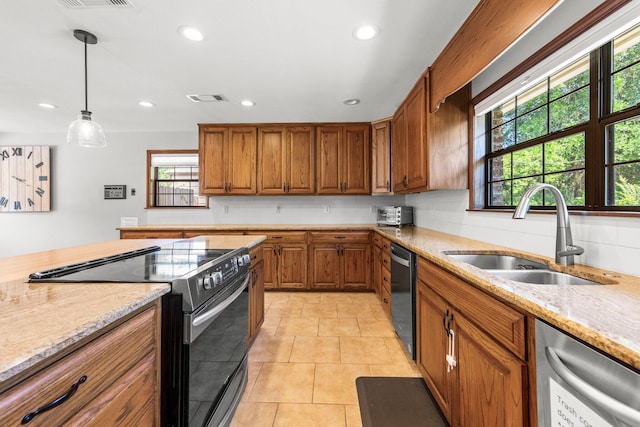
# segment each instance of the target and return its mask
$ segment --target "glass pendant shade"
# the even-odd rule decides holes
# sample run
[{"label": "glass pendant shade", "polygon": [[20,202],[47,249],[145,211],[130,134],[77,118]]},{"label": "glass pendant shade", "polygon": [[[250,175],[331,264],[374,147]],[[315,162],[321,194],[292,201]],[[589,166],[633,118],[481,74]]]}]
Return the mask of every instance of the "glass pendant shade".
[{"label": "glass pendant shade", "polygon": [[84,147],[106,147],[106,137],[101,125],[91,119],[91,112],[83,110],[76,120],[71,123],[68,129],[67,136],[67,142]]}]

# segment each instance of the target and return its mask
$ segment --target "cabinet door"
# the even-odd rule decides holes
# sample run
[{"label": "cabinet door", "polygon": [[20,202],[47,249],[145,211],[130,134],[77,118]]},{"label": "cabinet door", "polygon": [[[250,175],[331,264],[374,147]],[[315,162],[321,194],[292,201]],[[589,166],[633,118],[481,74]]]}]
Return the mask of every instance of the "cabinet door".
[{"label": "cabinet door", "polygon": [[528,406],[526,377],[527,373],[526,365],[511,353],[499,345],[460,314],[456,312],[454,321],[456,334],[458,395],[457,414],[458,421],[451,424],[462,426],[512,426],[516,427],[527,425],[526,415]]},{"label": "cabinet door", "polygon": [[406,164],[407,188],[410,190],[422,189],[426,191],[427,187],[428,166],[425,112],[426,108],[424,79],[420,79],[418,83],[414,88],[407,98],[405,106],[406,122],[406,150],[407,148]]},{"label": "cabinet door", "polygon": [[350,243],[348,244],[341,244],[342,270],[342,288],[347,289],[369,289],[371,286],[371,244],[360,244]]},{"label": "cabinet door", "polygon": [[373,249],[373,275],[372,282],[373,288],[378,298],[381,298],[382,269],[382,253],[380,247],[374,244]]},{"label": "cabinet door", "polygon": [[285,194],[285,189],[286,178],[284,174],[286,170],[286,157],[285,130],[282,126],[272,128],[260,128],[258,136],[258,192],[261,194]]},{"label": "cabinet door", "polygon": [[416,362],[434,398],[438,404],[450,425],[452,413],[451,396],[451,372],[447,373],[446,355],[447,351],[448,339],[444,325],[444,320],[447,309],[446,302],[424,283],[418,280],[416,291],[416,331],[417,349]]},{"label": "cabinet door", "polygon": [[372,155],[371,159],[372,185],[372,194],[382,195],[391,193],[391,122],[389,120],[381,122],[377,122],[372,125]]},{"label": "cabinet door", "polygon": [[317,144],[317,193],[322,194],[337,194],[341,193],[342,183],[340,165],[341,160],[340,151],[342,143],[342,127],[334,126],[326,126],[324,127],[318,127],[316,140]]},{"label": "cabinet door", "polygon": [[313,127],[309,126],[303,127],[292,127],[287,129],[286,138],[286,144],[287,160],[284,167],[285,172],[287,193],[296,194],[313,194],[315,191],[315,142]]},{"label": "cabinet door", "polygon": [[310,287],[313,289],[338,289],[340,285],[340,254],[338,245],[326,243],[311,244],[309,260],[309,275]]},{"label": "cabinet door", "polygon": [[249,343],[253,342],[264,320],[264,261],[261,261],[251,268],[250,274],[252,275],[250,285],[249,294],[250,292],[249,321]]},{"label": "cabinet door", "polygon": [[247,128],[229,128],[229,148],[227,158],[227,179],[230,185],[228,194],[255,194],[257,189],[256,182],[257,133],[256,128],[251,127]]},{"label": "cabinet door", "polygon": [[278,287],[277,279],[278,260],[277,253],[277,246],[273,244],[263,244],[263,248],[264,268],[263,273],[264,285],[265,289],[273,289]]},{"label": "cabinet door", "polygon": [[344,131],[344,144],[343,153],[340,159],[342,171],[343,193],[354,194],[370,194],[371,183],[370,170],[370,151],[369,126],[361,125],[357,126],[345,126]]},{"label": "cabinet door", "polygon": [[201,127],[199,138],[199,172],[200,194],[222,194],[226,193],[227,183],[226,173],[227,161],[228,128],[209,128]]},{"label": "cabinet door", "polygon": [[307,243],[287,243],[277,245],[278,261],[278,288],[305,288],[307,281],[307,271],[306,267],[307,257]]},{"label": "cabinet door", "polygon": [[407,156],[406,133],[406,122],[404,106],[401,106],[394,116],[392,124],[392,169],[393,189],[394,193],[397,193],[405,191],[407,186]]}]

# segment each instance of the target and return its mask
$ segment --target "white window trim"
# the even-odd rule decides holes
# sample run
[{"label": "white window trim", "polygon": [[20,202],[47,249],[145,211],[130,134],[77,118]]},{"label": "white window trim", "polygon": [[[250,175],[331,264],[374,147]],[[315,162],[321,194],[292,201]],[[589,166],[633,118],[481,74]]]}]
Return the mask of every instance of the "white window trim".
[{"label": "white window trim", "polygon": [[550,55],[544,60],[534,66],[474,106],[475,116],[482,116],[496,107],[537,84],[549,76],[612,39],[628,30],[640,22],[640,2],[634,1],[618,10],[584,33]]}]

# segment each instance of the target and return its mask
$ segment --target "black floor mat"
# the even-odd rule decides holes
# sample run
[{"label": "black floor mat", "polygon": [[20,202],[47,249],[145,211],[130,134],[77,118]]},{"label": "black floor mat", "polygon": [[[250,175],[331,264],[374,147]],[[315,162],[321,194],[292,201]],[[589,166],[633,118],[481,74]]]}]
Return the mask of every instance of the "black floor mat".
[{"label": "black floor mat", "polygon": [[444,427],[448,426],[427,388],[422,378],[384,377],[360,377],[356,379],[356,384],[363,427]]}]

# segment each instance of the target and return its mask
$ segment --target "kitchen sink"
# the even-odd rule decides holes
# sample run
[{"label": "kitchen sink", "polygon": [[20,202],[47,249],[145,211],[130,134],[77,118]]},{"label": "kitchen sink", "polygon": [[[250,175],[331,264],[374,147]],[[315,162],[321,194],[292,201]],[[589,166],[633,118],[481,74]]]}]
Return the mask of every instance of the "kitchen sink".
[{"label": "kitchen sink", "polygon": [[501,278],[513,281],[535,284],[550,285],[602,285],[600,283],[568,274],[553,271],[537,270],[494,270],[489,273]]},{"label": "kitchen sink", "polygon": [[482,269],[493,270],[549,270],[549,267],[545,264],[520,257],[499,254],[479,253],[467,253],[451,252],[445,251],[444,254],[454,259],[474,266]]}]

